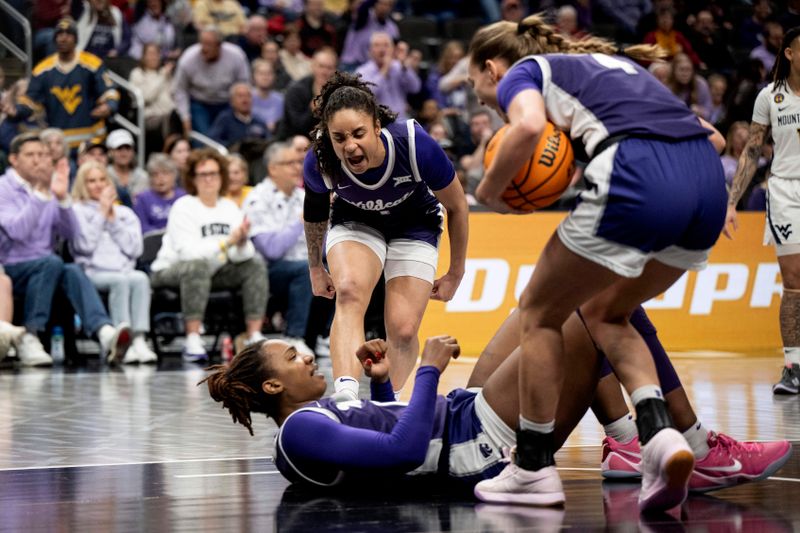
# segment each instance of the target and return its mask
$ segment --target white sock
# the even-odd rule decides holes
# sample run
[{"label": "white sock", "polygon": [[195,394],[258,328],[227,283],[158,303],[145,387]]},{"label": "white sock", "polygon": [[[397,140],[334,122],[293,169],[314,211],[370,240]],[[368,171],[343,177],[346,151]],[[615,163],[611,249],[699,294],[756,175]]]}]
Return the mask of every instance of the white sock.
[{"label": "white sock", "polygon": [[794,364],[800,365],[800,347],[784,347],[783,349],[786,367],[790,367]]},{"label": "white sock", "polygon": [[519,426],[521,430],[535,431],[543,434],[550,433],[554,432],[555,424],[555,419],[545,423],[537,423],[529,420],[520,415],[519,418]]},{"label": "white sock", "polygon": [[610,423],[603,426],[606,435],[620,443],[627,443],[637,436],[637,428],[633,417],[630,413]]},{"label": "white sock", "polygon": [[659,399],[663,401],[664,397],[662,392],[660,386],[654,384],[642,386],[633,391],[630,395],[632,403],[636,405],[640,402],[647,399]]},{"label": "white sock", "polygon": [[102,347],[107,350],[110,348],[110,344],[112,339],[116,332],[115,328],[109,324],[105,324],[98,330],[97,335],[99,341]]},{"label": "white sock", "polygon": [[709,453],[709,447],[707,441],[709,432],[698,419],[694,424],[684,431],[683,434],[690,446],[696,459],[702,459]]},{"label": "white sock", "polygon": [[346,391],[352,395],[354,399],[358,399],[359,388],[359,384],[358,380],[353,377],[349,376],[342,376],[335,379],[334,382],[334,389],[335,393],[338,393]]}]

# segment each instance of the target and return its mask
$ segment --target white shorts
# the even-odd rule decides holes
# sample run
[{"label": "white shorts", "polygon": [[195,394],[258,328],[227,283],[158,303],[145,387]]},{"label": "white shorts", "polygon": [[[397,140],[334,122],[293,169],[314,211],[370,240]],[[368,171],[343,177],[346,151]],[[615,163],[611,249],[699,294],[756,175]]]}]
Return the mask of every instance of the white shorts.
[{"label": "white shorts", "polygon": [[721,164],[710,143],[704,140],[694,140],[672,143],[630,138],[608,148],[596,156],[586,168],[584,174],[589,187],[581,193],[579,203],[558,227],[557,234],[564,245],[573,252],[627,278],[639,277],[648,261],[654,259],[681,270],[701,270],[707,263],[709,252],[719,235],[724,220],[727,198]]},{"label": "white shorts", "polygon": [[387,243],[381,233],[368,225],[356,222],[348,222],[333,226],[328,233],[326,243],[326,250],[327,254],[338,242],[351,241],[363,244],[370,248],[381,261],[386,281],[398,277],[404,276],[418,278],[433,284],[438,262],[438,249],[426,242],[410,239],[393,239]]},{"label": "white shorts", "polygon": [[773,176],[768,179],[767,186],[767,194],[765,236],[764,244],[775,244],[777,256],[791,255],[800,253],[800,179],[786,179]]}]

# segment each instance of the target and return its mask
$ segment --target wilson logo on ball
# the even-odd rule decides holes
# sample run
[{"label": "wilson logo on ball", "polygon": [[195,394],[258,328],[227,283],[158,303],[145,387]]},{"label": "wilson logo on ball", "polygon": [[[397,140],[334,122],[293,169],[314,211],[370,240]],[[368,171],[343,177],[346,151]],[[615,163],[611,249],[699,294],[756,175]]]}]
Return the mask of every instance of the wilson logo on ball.
[{"label": "wilson logo on ball", "polygon": [[[531,158],[525,162],[509,184],[502,197],[508,206],[514,209],[529,212],[546,207],[556,201],[570,184],[573,171],[574,157],[571,144],[565,133],[557,129],[552,123],[548,122]],[[487,144],[484,159],[484,168],[488,169],[495,157],[508,129],[507,125],[499,129]]]}]

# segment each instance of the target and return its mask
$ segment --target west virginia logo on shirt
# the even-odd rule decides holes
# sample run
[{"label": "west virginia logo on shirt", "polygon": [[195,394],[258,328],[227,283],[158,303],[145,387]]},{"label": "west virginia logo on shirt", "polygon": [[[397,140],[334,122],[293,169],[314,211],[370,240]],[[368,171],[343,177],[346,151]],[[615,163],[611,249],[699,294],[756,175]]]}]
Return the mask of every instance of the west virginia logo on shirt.
[{"label": "west virginia logo on shirt", "polygon": [[71,115],[73,114],[82,101],[82,97],[80,96],[81,86],[77,84],[70,87],[52,87],[50,91],[59,101],[67,112]]}]

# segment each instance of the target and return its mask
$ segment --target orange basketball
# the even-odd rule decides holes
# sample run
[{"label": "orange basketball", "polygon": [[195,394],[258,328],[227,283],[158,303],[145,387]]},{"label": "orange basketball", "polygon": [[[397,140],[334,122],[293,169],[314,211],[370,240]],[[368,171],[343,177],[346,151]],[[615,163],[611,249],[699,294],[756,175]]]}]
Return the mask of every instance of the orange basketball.
[{"label": "orange basketball", "polygon": [[[526,162],[508,186],[502,197],[508,206],[514,209],[529,212],[548,206],[557,200],[569,185],[572,177],[574,157],[570,140],[566,134],[556,128],[551,122],[547,122],[542,136],[530,160]],[[497,131],[487,144],[484,159],[484,168],[488,169],[494,158],[508,128],[507,124]]]}]

